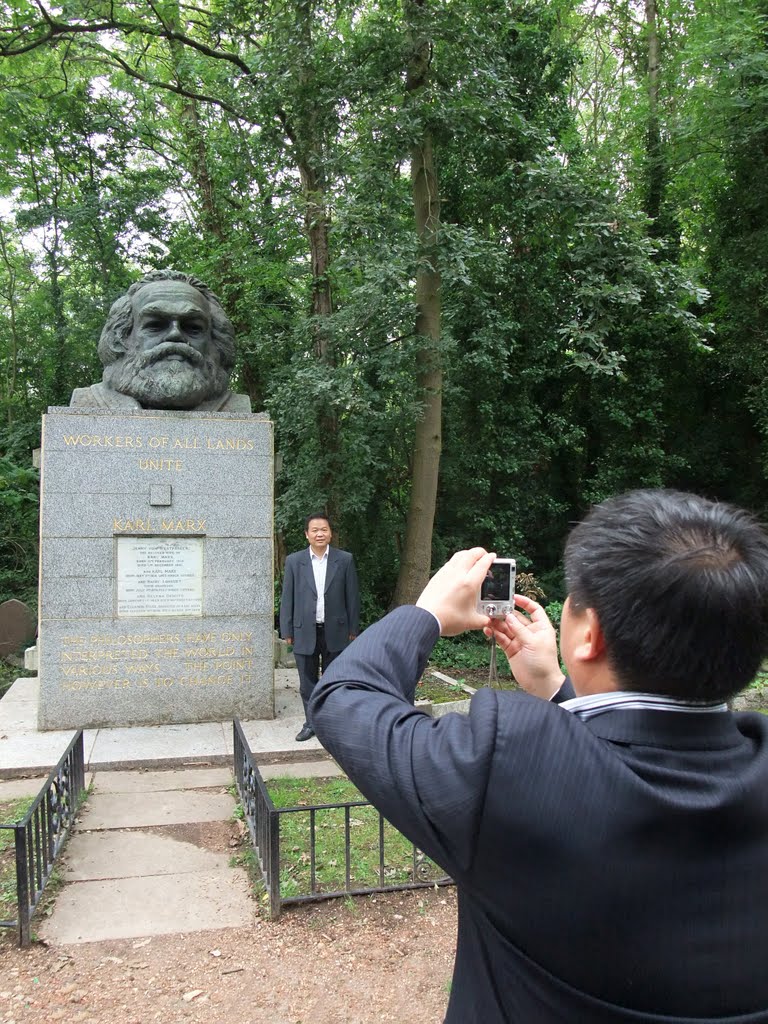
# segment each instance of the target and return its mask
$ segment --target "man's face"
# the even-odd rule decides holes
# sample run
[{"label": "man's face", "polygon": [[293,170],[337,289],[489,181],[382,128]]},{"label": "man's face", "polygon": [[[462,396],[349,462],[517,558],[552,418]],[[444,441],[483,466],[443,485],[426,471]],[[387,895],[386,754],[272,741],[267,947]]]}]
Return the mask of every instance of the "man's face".
[{"label": "man's face", "polygon": [[320,518],[316,518],[309,521],[305,535],[311,547],[316,553],[321,554],[325,551],[330,543],[332,536],[330,525],[326,519]]},{"label": "man's face", "polygon": [[189,347],[203,357],[208,349],[211,338],[211,321],[209,305],[204,296],[194,288],[182,282],[157,282],[146,286],[137,293],[133,300],[134,322],[131,340],[134,347],[143,351],[160,350],[163,354],[160,358],[177,361],[189,358]]},{"label": "man's face", "polygon": [[143,407],[193,409],[208,399],[224,393],[228,384],[228,375],[221,366],[217,348],[212,342],[210,307],[205,296],[183,281],[159,281],[144,285],[132,299],[133,328],[127,340],[127,350],[124,357],[105,369],[104,382],[115,390],[135,398]]}]

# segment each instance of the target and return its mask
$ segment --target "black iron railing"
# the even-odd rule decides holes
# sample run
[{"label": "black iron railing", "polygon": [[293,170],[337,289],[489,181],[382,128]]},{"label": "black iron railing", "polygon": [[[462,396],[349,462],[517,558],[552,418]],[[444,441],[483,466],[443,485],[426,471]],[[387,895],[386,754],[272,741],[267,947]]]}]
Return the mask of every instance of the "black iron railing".
[{"label": "black iron railing", "polygon": [[83,733],[79,730],[22,819],[17,823],[0,825],[0,829],[14,831],[16,871],[17,919],[0,921],[0,927],[18,929],[19,946],[27,946],[31,942],[30,922],[51,874],[54,863],[70,830],[85,792]]},{"label": "black iron railing", "polygon": [[[235,781],[269,901],[271,918],[277,918],[284,906],[345,896],[424,888],[452,884],[452,880],[435,864],[402,836],[365,800],[303,806],[275,807],[255,762],[239,721],[235,719],[233,726]],[[360,883],[353,865],[353,854],[359,854],[353,841],[353,831],[367,819],[370,827],[372,817],[376,821],[378,837],[374,850],[366,849],[364,875],[377,877],[377,884]],[[318,852],[318,832],[321,828],[326,841],[330,830],[336,833],[335,848],[343,850],[343,867],[332,859],[333,871],[328,868],[327,854],[321,859]],[[303,819],[299,829],[289,827],[296,815]],[[283,848],[288,842],[294,844],[289,852]],[[297,864],[303,865],[302,871],[294,869]],[[343,843],[338,842],[343,832]]]}]

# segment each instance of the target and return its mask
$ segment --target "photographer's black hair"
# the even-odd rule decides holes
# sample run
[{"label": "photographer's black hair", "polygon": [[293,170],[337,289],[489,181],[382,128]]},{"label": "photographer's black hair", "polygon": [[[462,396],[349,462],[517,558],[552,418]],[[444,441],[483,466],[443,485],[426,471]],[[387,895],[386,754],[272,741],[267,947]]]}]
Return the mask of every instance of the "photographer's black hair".
[{"label": "photographer's black hair", "polygon": [[305,517],[304,528],[305,534],[308,530],[310,522],[315,519],[321,519],[327,522],[330,530],[332,531],[332,525],[328,515],[324,512],[313,512]]},{"label": "photographer's black hair", "polygon": [[694,701],[727,700],[750,683],[768,652],[768,536],[761,525],[744,510],[685,493],[668,490],[638,490],[610,499],[593,508],[566,541],[564,560],[570,603],[575,611],[594,608],[602,629],[610,662],[622,689],[657,693]]}]

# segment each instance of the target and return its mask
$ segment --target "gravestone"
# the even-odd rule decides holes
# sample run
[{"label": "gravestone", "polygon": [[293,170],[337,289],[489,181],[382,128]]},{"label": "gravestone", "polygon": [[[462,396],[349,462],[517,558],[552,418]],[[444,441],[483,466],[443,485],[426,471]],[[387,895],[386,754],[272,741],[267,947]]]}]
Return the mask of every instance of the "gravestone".
[{"label": "gravestone", "polygon": [[174,272],[154,272],[136,283],[113,307],[98,346],[106,372],[100,384],[74,390],[71,407],[51,408],[43,418],[41,473],[41,547],[39,660],[40,696],[38,723],[41,729],[169,724],[273,717],[273,427],[265,415],[251,413],[249,399],[227,390],[234,353],[234,334],[215,296],[196,279]]},{"label": "gravestone", "polygon": [[15,599],[11,599],[0,604],[0,658],[7,658],[15,655],[24,647],[30,644],[35,638],[37,627],[37,618],[25,603]]}]

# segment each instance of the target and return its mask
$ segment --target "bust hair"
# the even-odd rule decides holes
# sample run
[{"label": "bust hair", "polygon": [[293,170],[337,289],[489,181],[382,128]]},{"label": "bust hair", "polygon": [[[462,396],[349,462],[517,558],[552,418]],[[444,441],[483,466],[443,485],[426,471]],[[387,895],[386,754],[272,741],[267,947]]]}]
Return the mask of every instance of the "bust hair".
[{"label": "bust hair", "polygon": [[144,286],[161,281],[176,281],[186,283],[202,294],[208,302],[211,316],[211,337],[213,345],[218,352],[220,364],[229,375],[235,363],[235,337],[233,325],[226,315],[219,299],[208,286],[193,275],[173,270],[154,270],[145,275],[129,287],[126,293],[112,304],[98,343],[98,352],[102,365],[106,367],[122,358],[128,349],[128,339],[133,329],[133,298]]},{"label": "bust hair", "polygon": [[768,652],[768,534],[749,513],[730,505],[671,490],[638,490],[610,499],[594,507],[568,537],[564,558],[569,600],[575,611],[592,608],[598,617],[605,640],[607,655],[622,689],[657,693],[694,701],[727,700],[750,683]]},{"label": "bust hair", "polygon": [[327,514],[323,512],[315,512],[306,516],[304,522],[304,532],[308,532],[310,521],[317,519],[323,520],[328,524],[329,530],[333,530],[331,522]]}]

